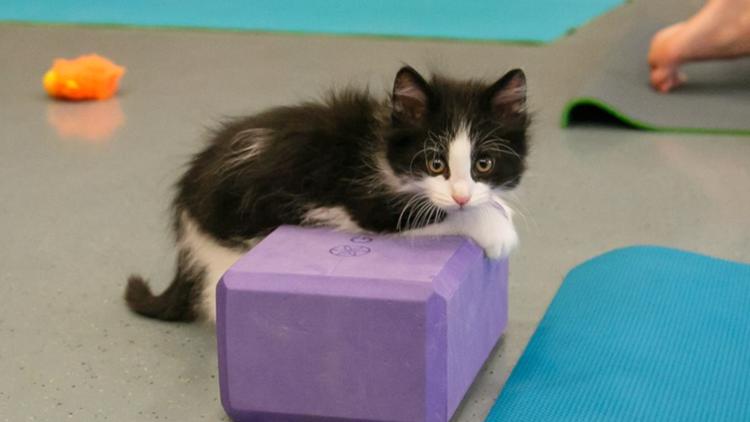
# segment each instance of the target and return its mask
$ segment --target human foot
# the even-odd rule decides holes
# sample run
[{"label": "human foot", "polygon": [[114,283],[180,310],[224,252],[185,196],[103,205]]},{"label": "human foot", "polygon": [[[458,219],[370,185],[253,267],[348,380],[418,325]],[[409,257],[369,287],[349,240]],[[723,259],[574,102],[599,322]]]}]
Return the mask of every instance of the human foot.
[{"label": "human foot", "polygon": [[648,59],[651,70],[650,78],[652,86],[659,91],[666,93],[682,84],[686,78],[680,71],[679,66],[687,62],[717,59],[726,59],[750,55],[750,0],[711,0],[695,15],[686,21],[668,27],[660,31],[653,37]]}]

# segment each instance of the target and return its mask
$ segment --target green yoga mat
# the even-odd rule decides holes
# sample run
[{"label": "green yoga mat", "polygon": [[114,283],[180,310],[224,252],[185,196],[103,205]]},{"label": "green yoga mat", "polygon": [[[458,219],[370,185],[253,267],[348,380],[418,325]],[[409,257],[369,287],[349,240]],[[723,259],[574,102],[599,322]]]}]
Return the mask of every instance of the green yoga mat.
[{"label": "green yoga mat", "polygon": [[696,422],[750,421],[750,265],[731,262],[677,250],[657,247],[632,247],[607,253],[575,267],[567,276],[505,386],[487,421],[541,422],[584,421],[661,422],[665,421]]},{"label": "green yoga mat", "polygon": [[646,130],[694,133],[707,133],[737,135],[750,135],[750,59],[692,64],[684,67],[688,80],[687,84],[669,94],[656,93],[649,85],[649,69],[647,57],[651,37],[661,28],[684,19],[699,10],[703,0],[673,0],[667,2],[655,12],[644,8],[635,15],[635,20],[624,38],[609,50],[604,66],[593,71],[577,96],[569,101],[562,113],[562,127],[592,124]]},{"label": "green yoga mat", "polygon": [[0,4],[0,21],[82,24],[105,24],[238,30],[246,30],[381,36],[440,38],[466,40],[509,41],[540,43],[549,42],[562,36],[575,28],[621,4],[624,0],[375,0],[287,0],[271,1],[249,0],[110,0],[3,0]]}]

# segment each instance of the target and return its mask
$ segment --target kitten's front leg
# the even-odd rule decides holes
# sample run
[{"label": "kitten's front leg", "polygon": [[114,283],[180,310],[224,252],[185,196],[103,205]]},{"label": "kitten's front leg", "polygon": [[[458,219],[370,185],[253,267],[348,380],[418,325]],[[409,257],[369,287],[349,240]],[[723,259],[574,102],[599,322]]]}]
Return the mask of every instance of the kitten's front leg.
[{"label": "kitten's front leg", "polygon": [[518,244],[518,236],[514,226],[510,217],[506,217],[503,213],[495,209],[492,209],[477,219],[478,223],[468,231],[472,232],[468,235],[478,243],[484,249],[487,256],[492,259],[499,259],[507,256],[515,249]]},{"label": "kitten's front leg", "polygon": [[448,215],[443,222],[407,232],[412,235],[459,235],[466,236],[474,240],[478,245],[484,249],[486,255],[492,259],[498,259],[507,256],[517,246],[518,238],[512,219],[511,213],[495,206],[486,206],[457,211]]}]

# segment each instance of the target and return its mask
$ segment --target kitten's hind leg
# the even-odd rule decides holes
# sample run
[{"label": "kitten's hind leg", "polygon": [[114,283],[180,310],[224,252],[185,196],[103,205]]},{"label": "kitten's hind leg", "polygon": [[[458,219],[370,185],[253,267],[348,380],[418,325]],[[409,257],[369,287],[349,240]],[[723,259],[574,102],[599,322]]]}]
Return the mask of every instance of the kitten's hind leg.
[{"label": "kitten's hind leg", "polygon": [[211,322],[215,322],[216,310],[216,286],[225,271],[231,267],[246,251],[259,242],[261,238],[248,239],[240,248],[229,248],[222,245],[213,237],[201,230],[197,222],[186,213],[182,213],[180,236],[177,243],[181,249],[190,250],[189,262],[192,267],[203,269],[204,273],[200,284],[196,284],[194,311],[202,318]]},{"label": "kitten's hind leg", "polygon": [[193,321],[199,316],[196,307],[202,293],[206,271],[194,263],[188,250],[182,249],[178,254],[176,271],[172,283],[162,294],[155,296],[145,280],[136,274],[129,277],[125,293],[125,299],[130,309],[139,314],[152,318],[170,321]]}]

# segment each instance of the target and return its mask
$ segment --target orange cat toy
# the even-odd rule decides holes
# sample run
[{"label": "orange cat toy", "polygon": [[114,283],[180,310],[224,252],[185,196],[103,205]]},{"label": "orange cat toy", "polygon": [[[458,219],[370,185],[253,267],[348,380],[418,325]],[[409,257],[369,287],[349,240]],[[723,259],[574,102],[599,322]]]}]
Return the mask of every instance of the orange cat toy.
[{"label": "orange cat toy", "polygon": [[71,60],[63,59],[56,59],[51,69],[45,73],[43,80],[44,88],[51,97],[69,100],[100,100],[110,98],[116,93],[121,78],[125,72],[125,68],[117,65],[105,58],[95,54],[89,54]]}]

